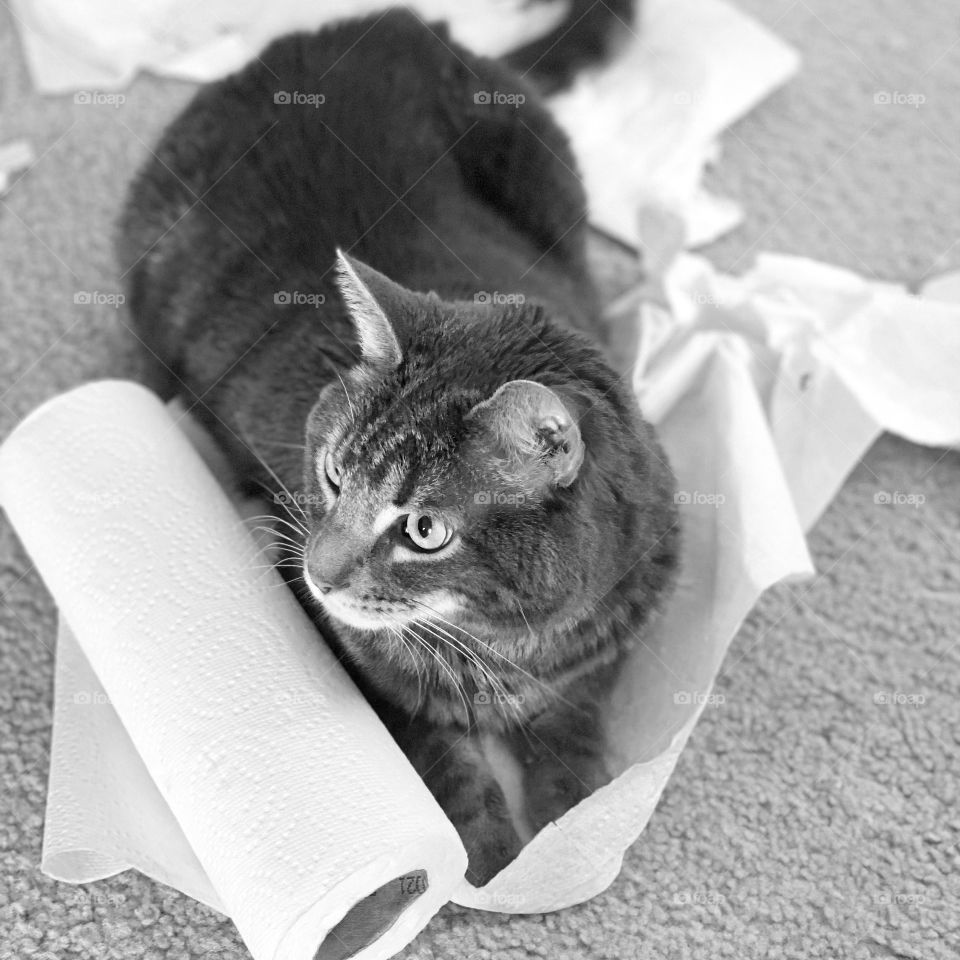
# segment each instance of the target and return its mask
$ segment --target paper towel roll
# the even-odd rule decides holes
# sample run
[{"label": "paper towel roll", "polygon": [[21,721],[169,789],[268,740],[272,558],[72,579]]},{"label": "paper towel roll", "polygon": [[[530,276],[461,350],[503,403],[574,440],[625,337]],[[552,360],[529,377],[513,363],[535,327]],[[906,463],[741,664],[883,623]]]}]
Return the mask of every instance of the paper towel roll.
[{"label": "paper towel roll", "polygon": [[86,385],[45,404],[22,423],[0,449],[0,499],[166,804],[174,814],[214,892],[257,960],[390,956],[412,939],[461,882],[467,857],[453,827],[256,545],[214,478],[156,397],[133,382],[109,381]]}]

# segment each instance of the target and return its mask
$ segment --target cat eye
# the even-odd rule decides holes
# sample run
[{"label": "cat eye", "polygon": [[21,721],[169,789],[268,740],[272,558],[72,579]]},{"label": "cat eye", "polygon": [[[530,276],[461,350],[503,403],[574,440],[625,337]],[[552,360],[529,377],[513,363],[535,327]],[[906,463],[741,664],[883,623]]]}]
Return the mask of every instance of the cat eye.
[{"label": "cat eye", "polygon": [[412,513],[401,519],[401,529],[404,536],[418,550],[429,552],[437,551],[449,543],[453,535],[453,529],[440,517],[432,513],[424,512],[422,513]]},{"label": "cat eye", "polygon": [[328,481],[335,492],[339,492],[341,483],[342,474],[339,466],[331,453],[327,452],[324,458],[324,470]]}]

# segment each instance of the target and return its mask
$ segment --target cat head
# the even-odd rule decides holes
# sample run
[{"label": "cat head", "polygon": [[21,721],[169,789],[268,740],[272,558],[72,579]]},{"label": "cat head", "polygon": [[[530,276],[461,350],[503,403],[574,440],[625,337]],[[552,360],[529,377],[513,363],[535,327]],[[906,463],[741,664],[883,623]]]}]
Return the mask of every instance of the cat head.
[{"label": "cat head", "polygon": [[650,430],[596,351],[580,337],[556,329],[538,307],[447,302],[403,288],[359,261],[339,255],[339,286],[356,331],[361,361],[322,391],[308,421],[304,480],[310,532],[305,551],[304,578],[315,598],[355,645],[413,623],[431,622],[442,632],[455,623],[476,636],[511,645],[512,659],[524,641],[576,620],[604,597],[662,532],[656,509],[672,513],[669,472]]}]

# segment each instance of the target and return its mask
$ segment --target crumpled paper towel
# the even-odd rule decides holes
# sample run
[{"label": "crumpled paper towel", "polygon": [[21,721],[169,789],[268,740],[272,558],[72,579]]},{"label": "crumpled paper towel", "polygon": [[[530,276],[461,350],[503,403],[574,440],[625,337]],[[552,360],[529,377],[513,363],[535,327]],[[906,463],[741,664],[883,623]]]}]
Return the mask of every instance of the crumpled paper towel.
[{"label": "crumpled paper towel", "polygon": [[87,881],[135,866],[231,915],[255,960],[334,960],[373,940],[357,957],[382,958],[399,951],[427,923],[462,879],[467,857],[455,830],[273,568],[265,564],[259,548],[214,478],[159,400],[136,383],[109,381],[83,386],[44,405],[26,419],[0,449],[0,501],[59,605],[63,624],[58,646],[54,729],[43,867],[60,880]]},{"label": "crumpled paper towel", "polygon": [[[544,830],[487,887],[457,895],[459,903],[507,911],[544,912],[600,893],[618,874],[626,848],[639,837],[701,712],[718,702],[711,689],[732,637],[763,591],[778,582],[809,577],[814,571],[804,537],[867,448],[886,429],[926,446],[960,446],[960,305],[912,295],[898,285],[867,282],[851,272],[801,258],[763,254],[743,278],[721,275],[703,258],[685,254],[664,260],[665,274],[611,306],[610,319],[639,324],[640,339],[633,386],[645,415],[655,424],[678,481],[677,497],[683,526],[683,568],[676,592],[663,614],[641,638],[621,676],[606,717],[614,780]],[[909,509],[903,490],[879,492],[876,509]],[[658,280],[661,303],[648,299]],[[648,262],[660,262],[662,251],[654,249]]]},{"label": "crumpled paper towel", "polygon": [[795,74],[800,62],[797,52],[757,22],[722,0],[643,0],[643,22],[628,44],[606,65],[581,75],[570,89],[549,100],[554,115],[569,137],[586,186],[592,223],[629,245],[637,245],[635,211],[651,198],[671,206],[684,220],[687,246],[699,247],[734,229],[744,218],[738,203],[709,194],[701,185],[704,168],[716,162],[720,154],[719,135]]},{"label": "crumpled paper towel", "polygon": [[[579,76],[570,90],[549,100],[558,122],[568,133],[587,188],[591,223],[629,245],[637,244],[634,210],[650,196],[670,203],[684,216],[687,245],[694,247],[710,242],[742,222],[742,209],[731,200],[712,196],[701,187],[702,171],[719,156],[718,135],[786,81],[798,68],[798,53],[765,28],[723,0],[643,0],[641,23],[610,62]],[[366,14],[386,7],[384,0],[277,0],[269,5],[233,0],[201,4],[179,0],[91,0],[78,6],[73,0],[11,0],[34,81],[40,91],[56,93],[81,89],[84,102],[96,104],[93,91],[125,87],[140,68],[195,81],[214,80],[246,64],[273,38],[295,29],[312,29],[342,17]],[[480,54],[499,55],[549,31],[564,12],[564,3],[528,3],[523,0],[417,0],[410,5],[427,19],[448,19],[454,37]]]},{"label": "crumpled paper towel", "polygon": [[[120,89],[129,84],[140,69],[199,83],[217,79],[245,65],[272,39],[295,30],[312,30],[338,19],[374,14],[396,5],[380,0],[276,0],[268,5],[256,0],[209,0],[201,5],[189,0],[87,0],[80,4],[67,0],[10,0],[35,86],[43,93]],[[405,4],[427,21],[447,20],[454,36],[481,54],[495,56],[549,32],[566,15],[565,3],[530,3],[525,0],[476,0],[468,5],[459,0],[410,0]]]},{"label": "crumpled paper towel", "polygon": [[[655,424],[676,472],[684,535],[683,568],[677,591],[661,616],[643,633],[610,701],[607,721],[612,781],[534,837],[513,863],[481,890],[449,877],[442,894],[464,905],[506,912],[545,912],[583,901],[605,889],[617,875],[625,849],[641,835],[701,711],[716,701],[710,690],[730,640],[764,589],[782,580],[810,576],[814,570],[803,536],[878,432],[887,428],[919,443],[950,446],[960,444],[960,306],[912,296],[896,286],[868,282],[849,272],[799,258],[767,255],[745,277],[725,277],[695,255],[666,260],[659,303],[629,293],[610,309],[642,331],[634,384],[642,407]],[[74,710],[76,691],[107,698],[96,678],[69,648],[58,653],[55,724],[44,867],[64,879],[91,880],[131,864],[213,905],[226,902],[217,879],[202,872],[210,855],[189,842],[152,782],[153,763],[144,764],[116,716],[127,708],[147,706],[170,722],[185,705],[175,697],[159,704],[150,679],[129,691],[118,668],[114,682],[127,701]],[[11,481],[8,449],[0,450],[0,502],[15,496],[53,508],[49,484],[65,497],[103,457],[123,464],[129,433],[113,438],[105,410],[97,429],[87,429],[67,476],[40,480],[31,473],[25,492]],[[41,569],[59,600],[58,566],[72,570],[77,548],[59,521]],[[102,562],[85,574],[100,603],[110,604],[108,573],[117,566],[107,525]],[[119,516],[140,505],[150,488],[131,475]],[[189,578],[175,596],[191,608],[205,592],[202,582]],[[376,766],[388,765],[384,734],[364,727],[361,735],[376,744]],[[244,776],[250,814],[266,801],[254,777]],[[395,791],[394,777],[376,772],[370,781],[372,791]],[[59,793],[74,798],[72,820],[51,800]],[[247,618],[231,617],[224,637],[242,633]],[[878,500],[878,509],[900,509],[895,491]],[[244,870],[245,849],[234,845],[235,869]],[[309,836],[296,832],[297,849],[313,849]],[[197,533],[188,544],[198,550],[210,537]],[[324,764],[323,754],[309,752],[302,762]],[[187,793],[178,798],[189,810],[200,806]],[[336,816],[351,814],[351,802],[334,806]],[[118,389],[94,385],[73,395]],[[227,690],[213,712],[234,701]],[[281,729],[276,751],[290,748]],[[349,722],[330,717],[344,736]],[[148,438],[136,440],[149,460]],[[246,606],[260,621],[273,616]],[[177,529],[181,517],[170,516],[168,527]],[[135,830],[141,812],[149,827]]]}]

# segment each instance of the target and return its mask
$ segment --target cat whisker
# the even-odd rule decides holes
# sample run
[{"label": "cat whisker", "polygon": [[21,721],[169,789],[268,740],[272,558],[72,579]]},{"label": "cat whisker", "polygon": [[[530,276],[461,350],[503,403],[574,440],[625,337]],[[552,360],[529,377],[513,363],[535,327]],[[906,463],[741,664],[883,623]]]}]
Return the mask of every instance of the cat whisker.
[{"label": "cat whisker", "polygon": [[484,647],[531,680],[543,684],[543,681],[526,671],[508,657],[461,626],[452,622],[441,615],[430,605],[418,600],[414,600],[418,605],[422,606],[441,622],[454,629],[459,631],[471,640]]},{"label": "cat whisker", "polygon": [[297,549],[291,545],[283,542],[261,545],[259,553],[274,565],[278,565],[282,563],[295,563],[302,567],[305,562],[305,557],[302,551]]},{"label": "cat whisker", "polygon": [[434,617],[442,623],[453,629],[461,632],[468,638],[484,647],[527,678],[543,685],[541,680],[522,668],[508,657],[461,626],[444,617],[430,605],[418,600],[413,600],[413,602],[423,607]]},{"label": "cat whisker", "polygon": [[290,570],[302,570],[302,564],[288,564],[272,562],[266,562],[268,563],[251,566],[249,569],[258,571],[279,570],[287,569]]},{"label": "cat whisker", "polygon": [[261,546],[261,552],[266,553],[274,552],[280,555],[277,559],[282,559],[297,558],[302,561],[306,558],[303,549],[282,541],[278,541]]},{"label": "cat whisker", "polygon": [[516,601],[518,609],[531,637],[535,636],[535,635],[531,627],[520,602],[518,598]]},{"label": "cat whisker", "polygon": [[490,687],[497,698],[498,703],[505,707],[505,712],[514,714],[517,722],[521,723],[525,719],[516,698],[509,693],[504,682],[498,677],[489,665],[485,663],[477,651],[470,650],[462,641],[445,631],[441,634],[436,631],[443,629],[425,622],[417,620],[417,626],[428,631],[435,637],[450,646],[461,656],[466,658],[468,663],[473,664]]},{"label": "cat whisker", "polygon": [[332,361],[328,361],[328,365],[336,375],[343,389],[352,418],[356,421],[357,417],[356,409],[354,407],[345,383],[340,373],[333,364]]},{"label": "cat whisker", "polygon": [[576,704],[566,698],[550,685],[521,667],[504,654],[462,627],[444,617],[430,605],[422,601],[413,598],[412,602],[428,610],[433,617],[452,628],[459,631],[471,640],[481,645],[521,674],[538,685],[546,692],[564,704],[575,709],[579,709]]},{"label": "cat whisker", "polygon": [[411,631],[411,636],[415,638],[419,645],[428,651],[441,668],[449,677],[463,704],[465,720],[465,725],[469,728],[471,715],[462,684],[451,666],[441,655],[439,650],[426,643],[415,631]]},{"label": "cat whisker", "polygon": [[[282,507],[288,516],[294,521],[298,523],[306,519],[306,515],[303,509],[279,478],[274,474],[277,483],[279,483],[286,498],[279,497],[277,491],[261,481],[255,481],[265,492],[269,494],[274,504]],[[296,507],[299,512],[299,516],[291,510],[291,503]]]},{"label": "cat whisker", "polygon": [[291,580],[282,582],[281,584],[277,584],[276,586],[281,586],[289,588],[290,584],[295,583],[298,581],[303,582],[303,577],[297,577],[295,578],[291,578]]},{"label": "cat whisker", "polygon": [[271,589],[278,589],[283,588],[289,590],[291,589],[291,584],[297,582],[298,580],[302,581],[303,578],[293,578],[289,581],[282,578],[280,582],[271,585]]},{"label": "cat whisker", "polygon": [[[245,434],[243,438],[250,450],[286,495],[288,501],[297,507],[304,519],[306,519],[306,515],[302,508],[275,471],[260,454],[253,443],[250,436]],[[288,511],[292,517],[296,516],[289,509],[289,504],[285,501],[277,501],[276,495],[273,502],[280,502]],[[275,494],[275,490],[270,492]]]},{"label": "cat whisker", "polygon": [[266,514],[256,515],[242,518],[244,522],[250,522],[259,520],[264,521],[275,521],[279,519],[275,514],[267,513]]},{"label": "cat whisker", "polygon": [[302,570],[304,565],[302,557],[278,555],[269,564],[277,567],[285,566],[286,567],[295,567]]},{"label": "cat whisker", "polygon": [[277,530],[274,526],[263,524],[261,524],[251,529],[255,531],[264,531],[276,536],[281,536],[292,542],[300,544],[304,541],[282,530]]},{"label": "cat whisker", "polygon": [[304,545],[289,540],[281,539],[257,543],[258,551],[261,555],[268,556],[276,555],[276,559],[285,559],[297,558],[303,561],[306,555]]},{"label": "cat whisker", "polygon": [[508,712],[512,710],[519,722],[524,719],[515,697],[511,696],[504,683],[483,660],[477,651],[470,650],[463,642],[443,628],[429,622],[417,619],[413,622],[418,628],[426,630],[436,639],[445,644],[478,669],[481,675],[490,686],[497,697],[499,703],[505,705]]},{"label": "cat whisker", "polygon": [[[276,474],[271,471],[273,477],[283,490],[285,497],[280,497],[277,491],[261,480],[253,479],[255,483],[262,488],[264,492],[268,494],[274,505],[281,506],[289,518],[301,527],[305,529],[303,521],[307,519],[306,514],[294,496],[288,490]],[[300,515],[294,513],[290,506],[291,502],[295,506]],[[282,519],[276,514],[272,514],[273,519]]]},{"label": "cat whisker", "polygon": [[412,622],[419,628],[426,630],[435,638],[453,647],[460,655],[465,657],[478,668],[485,679],[495,688],[498,682],[506,693],[504,686],[495,676],[476,651],[472,651],[451,633],[439,625],[430,623],[429,621],[418,619]]},{"label": "cat whisker", "polygon": [[394,626],[388,628],[401,642],[410,656],[417,674],[418,688],[415,712],[419,710],[423,700],[423,674],[425,667],[422,655],[415,645],[405,636],[406,626],[397,619]]},{"label": "cat whisker", "polygon": [[267,514],[246,518],[246,522],[259,521],[268,521],[271,523],[280,523],[285,525],[297,535],[305,537],[309,534],[307,527],[294,517],[294,522],[283,517],[280,517],[274,514]]}]

